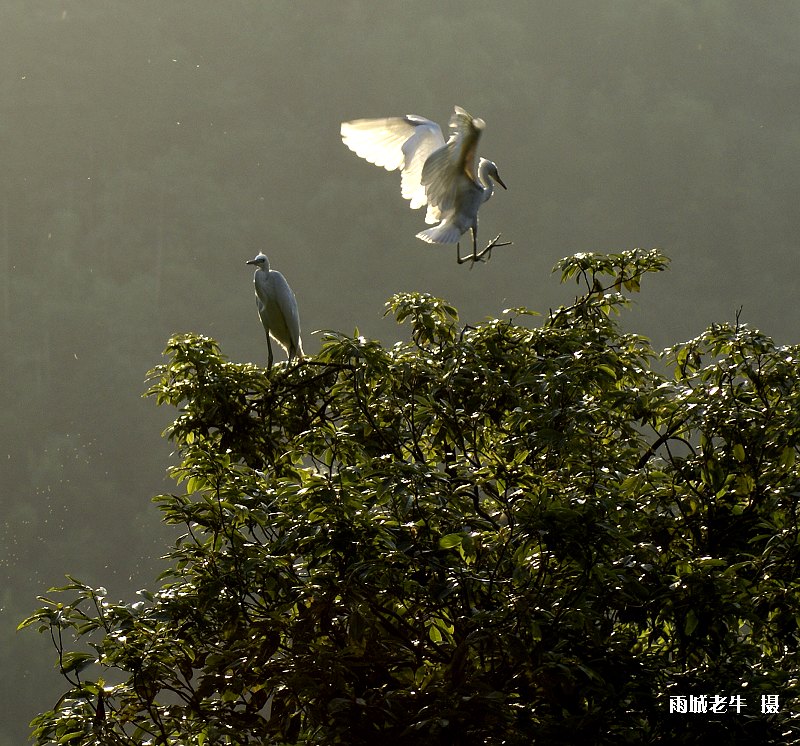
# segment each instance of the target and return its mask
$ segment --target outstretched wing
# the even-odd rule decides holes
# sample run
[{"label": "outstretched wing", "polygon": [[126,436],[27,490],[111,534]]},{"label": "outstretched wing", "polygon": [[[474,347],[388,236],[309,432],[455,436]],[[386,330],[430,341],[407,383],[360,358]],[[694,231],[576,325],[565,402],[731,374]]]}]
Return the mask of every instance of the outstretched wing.
[{"label": "outstretched wing", "polygon": [[389,171],[398,169],[403,167],[405,160],[403,145],[414,133],[417,126],[435,124],[423,118],[411,115],[404,117],[361,119],[341,123],[340,133],[344,144],[358,156]]},{"label": "outstretched wing", "polygon": [[358,156],[387,170],[401,169],[401,192],[403,197],[411,202],[411,207],[415,209],[426,204],[427,198],[421,180],[422,170],[430,154],[444,146],[445,142],[439,125],[421,116],[409,115],[403,117],[355,120],[342,123],[340,132],[344,144]]},{"label": "outstretched wing", "polygon": [[428,206],[427,222],[433,222],[452,212],[464,191],[478,187],[476,180],[476,162],[477,144],[485,125],[482,119],[474,118],[463,109],[456,106],[450,122],[451,135],[444,147],[431,154],[425,164],[421,174],[421,182],[426,192]]},{"label": "outstretched wing", "polygon": [[413,133],[402,146],[404,157],[404,163],[401,175],[401,192],[403,197],[410,201],[410,208],[416,209],[428,203],[425,187],[422,183],[422,172],[427,161],[432,154],[446,145],[439,124],[420,118],[420,122],[416,125]]}]

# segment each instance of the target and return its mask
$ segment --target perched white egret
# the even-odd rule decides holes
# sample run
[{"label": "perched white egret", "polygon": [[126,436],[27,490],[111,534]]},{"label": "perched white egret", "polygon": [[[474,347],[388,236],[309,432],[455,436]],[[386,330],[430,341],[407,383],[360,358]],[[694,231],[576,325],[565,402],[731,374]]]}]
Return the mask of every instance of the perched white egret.
[{"label": "perched white egret", "polygon": [[[401,169],[401,196],[409,200],[412,210],[427,205],[426,224],[439,224],[418,233],[417,237],[430,243],[457,243],[457,259],[459,263],[478,261],[493,248],[508,243],[498,243],[499,235],[479,253],[477,249],[478,210],[492,196],[495,182],[506,188],[498,173],[496,163],[484,158],[477,160],[476,147],[485,125],[483,120],[472,116],[457,105],[450,121],[451,135],[446,143],[438,124],[417,115],[398,117],[354,120],[342,123],[340,132],[345,145],[360,157],[389,171]],[[460,237],[468,230],[472,232],[473,254],[462,258],[460,254]]]},{"label": "perched white egret", "polygon": [[255,294],[258,313],[266,335],[268,351],[268,367],[271,368],[273,361],[273,355],[270,337],[274,338],[286,351],[290,362],[296,356],[301,359],[303,355],[298,308],[295,296],[283,275],[278,271],[270,269],[269,260],[262,252],[245,263],[256,266],[254,277]]}]

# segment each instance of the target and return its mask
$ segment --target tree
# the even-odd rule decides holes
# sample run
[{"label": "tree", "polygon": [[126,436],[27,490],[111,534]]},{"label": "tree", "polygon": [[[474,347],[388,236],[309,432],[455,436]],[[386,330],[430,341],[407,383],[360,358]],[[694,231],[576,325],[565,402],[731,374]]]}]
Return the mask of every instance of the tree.
[{"label": "tree", "polygon": [[[617,316],[646,273],[664,270],[668,261],[658,252],[637,250],[610,255],[581,254],[559,262],[562,279],[583,283],[582,295],[533,326],[526,308],[477,326],[459,326],[456,310],[439,299],[416,293],[395,295],[387,305],[399,323],[410,322],[411,340],[388,349],[372,339],[329,333],[318,357],[271,371],[227,361],[212,339],[195,335],[174,336],[167,349],[170,361],[151,372],[151,396],[179,410],[168,434],[182,456],[172,473],[182,490],[155,498],[167,523],[186,527],[159,588],[134,603],[111,603],[105,591],[73,579],[22,625],[50,632],[70,691],[32,724],[36,743],[101,744],[409,743],[422,744],[692,743],[721,734],[731,743],[800,743],[790,701],[798,695],[800,601],[797,450],[800,433],[799,347],[783,347],[741,324],[713,326],[698,338],[668,350],[672,380],[653,369],[654,353],[645,337],[620,331]],[[777,696],[779,711],[762,713],[762,697]],[[670,712],[691,697],[691,715]]]}]

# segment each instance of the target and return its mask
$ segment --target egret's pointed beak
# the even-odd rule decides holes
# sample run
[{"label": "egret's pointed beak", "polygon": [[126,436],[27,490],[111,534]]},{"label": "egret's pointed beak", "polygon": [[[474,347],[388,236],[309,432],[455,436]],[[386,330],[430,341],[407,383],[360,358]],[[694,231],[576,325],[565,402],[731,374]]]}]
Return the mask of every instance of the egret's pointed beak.
[{"label": "egret's pointed beak", "polygon": [[502,187],[507,190],[507,187],[497,173],[495,176],[495,181]]},{"label": "egret's pointed beak", "polygon": [[256,259],[246,260],[246,264],[251,265],[256,265],[257,263]]}]

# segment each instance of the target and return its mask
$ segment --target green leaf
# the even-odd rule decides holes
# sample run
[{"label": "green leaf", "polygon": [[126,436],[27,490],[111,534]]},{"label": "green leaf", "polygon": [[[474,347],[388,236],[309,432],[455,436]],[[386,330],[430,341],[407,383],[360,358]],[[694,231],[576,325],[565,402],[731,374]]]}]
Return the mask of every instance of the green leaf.
[{"label": "green leaf", "polygon": [[463,540],[463,534],[452,533],[444,536],[439,539],[439,547],[442,549],[450,549],[454,547],[460,546]]},{"label": "green leaf", "polygon": [[64,654],[60,663],[62,673],[79,672],[92,664],[96,662],[96,656],[87,653],[75,652],[70,652]]},{"label": "green leaf", "polygon": [[86,732],[82,730],[75,731],[69,732],[59,737],[57,743],[62,744],[68,744],[73,741],[85,738]]}]

